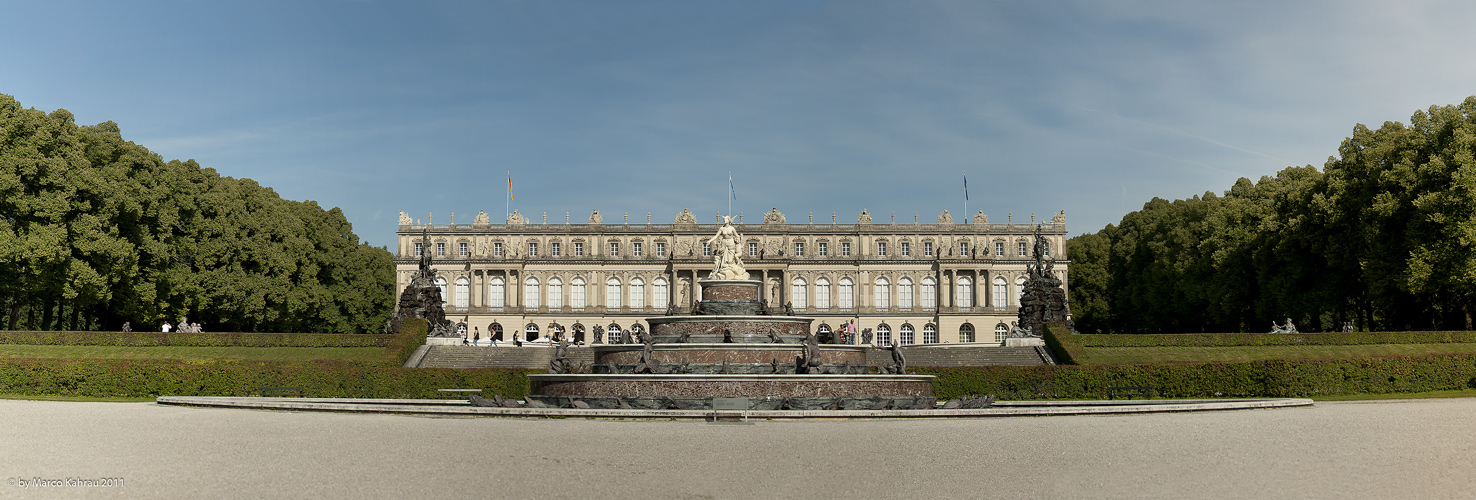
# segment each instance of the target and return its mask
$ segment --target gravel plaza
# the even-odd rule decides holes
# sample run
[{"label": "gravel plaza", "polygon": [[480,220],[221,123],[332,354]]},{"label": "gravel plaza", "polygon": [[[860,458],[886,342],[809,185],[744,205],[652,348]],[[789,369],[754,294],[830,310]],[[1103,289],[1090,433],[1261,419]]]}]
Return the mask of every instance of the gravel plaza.
[{"label": "gravel plaza", "polygon": [[179,407],[147,403],[103,403],[0,400],[7,424],[0,431],[0,498],[128,497],[133,498],[577,498],[839,498],[1471,498],[1476,484],[1476,398],[1319,403],[1311,407],[1195,413],[937,420],[707,422],[411,416]]}]

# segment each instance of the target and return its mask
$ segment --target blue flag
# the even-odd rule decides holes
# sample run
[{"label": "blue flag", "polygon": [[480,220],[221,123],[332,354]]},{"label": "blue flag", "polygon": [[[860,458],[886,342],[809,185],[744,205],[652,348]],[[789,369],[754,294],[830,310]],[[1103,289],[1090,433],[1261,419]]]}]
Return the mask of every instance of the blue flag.
[{"label": "blue flag", "polygon": [[963,184],[966,202],[970,198],[968,197],[967,178],[966,174],[965,173],[963,176]]},{"label": "blue flag", "polygon": [[733,184],[732,178],[730,172],[730,195],[732,196],[732,200],[736,200],[736,193]]}]

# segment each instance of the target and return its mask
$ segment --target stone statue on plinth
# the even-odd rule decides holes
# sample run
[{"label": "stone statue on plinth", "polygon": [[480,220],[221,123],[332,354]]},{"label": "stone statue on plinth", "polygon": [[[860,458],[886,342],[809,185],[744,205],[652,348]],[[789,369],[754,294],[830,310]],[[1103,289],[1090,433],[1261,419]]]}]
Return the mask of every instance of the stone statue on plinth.
[{"label": "stone statue on plinth", "polygon": [[714,257],[714,268],[712,272],[713,279],[726,280],[739,280],[748,279],[748,274],[739,255],[739,234],[731,222],[731,217],[723,217],[723,224],[718,230],[710,242]]},{"label": "stone statue on plinth", "polygon": [[458,335],[452,321],[446,320],[440,288],[435,282],[435,273],[431,268],[432,261],[428,233],[423,231],[419,267],[411,281],[401,293],[396,312],[386,324],[385,332],[389,334],[398,333],[402,319],[408,318],[425,318],[429,324],[428,337],[450,337]]},{"label": "stone statue on plinth", "polygon": [[1027,276],[1019,302],[1018,329],[1023,331],[1029,337],[1042,337],[1046,323],[1060,322],[1065,323],[1068,330],[1072,328],[1066,294],[1062,286],[1062,280],[1053,273],[1054,259],[1048,257],[1045,249],[1046,241],[1041,234],[1041,226],[1037,225],[1034,231],[1033,263],[1027,264]]}]

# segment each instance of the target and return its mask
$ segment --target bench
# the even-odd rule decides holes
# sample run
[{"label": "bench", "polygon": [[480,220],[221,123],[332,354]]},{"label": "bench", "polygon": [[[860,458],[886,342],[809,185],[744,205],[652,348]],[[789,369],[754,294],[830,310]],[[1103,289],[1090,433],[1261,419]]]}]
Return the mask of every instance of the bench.
[{"label": "bench", "polygon": [[1121,393],[1127,400],[1129,395],[1136,393],[1141,395],[1143,399],[1152,399],[1153,388],[1150,386],[1114,386],[1107,388],[1107,399],[1112,400],[1117,395]]},{"label": "bench", "polygon": [[286,397],[290,396],[299,397],[304,397],[303,387],[267,387],[263,386],[258,388],[259,395],[263,397]]},{"label": "bench", "polygon": [[725,417],[728,418],[741,419],[746,422],[746,412],[748,411],[750,403],[749,398],[739,397],[711,397],[712,411],[709,416],[713,421],[717,421]]},{"label": "bench", "polygon": [[470,399],[470,395],[477,393],[481,393],[483,389],[438,389],[441,399]]}]

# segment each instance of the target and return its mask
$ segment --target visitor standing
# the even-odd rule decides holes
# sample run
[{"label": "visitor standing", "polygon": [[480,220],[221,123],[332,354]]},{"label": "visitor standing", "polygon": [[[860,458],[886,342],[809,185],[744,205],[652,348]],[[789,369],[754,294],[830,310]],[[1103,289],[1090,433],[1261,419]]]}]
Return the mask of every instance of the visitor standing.
[{"label": "visitor standing", "polygon": [[165,321],[162,326],[162,332],[164,333],[168,333],[171,331],[172,327],[167,321]]},{"label": "visitor standing", "polygon": [[473,346],[477,346],[480,340],[480,336],[479,327],[474,327],[472,343]]}]

